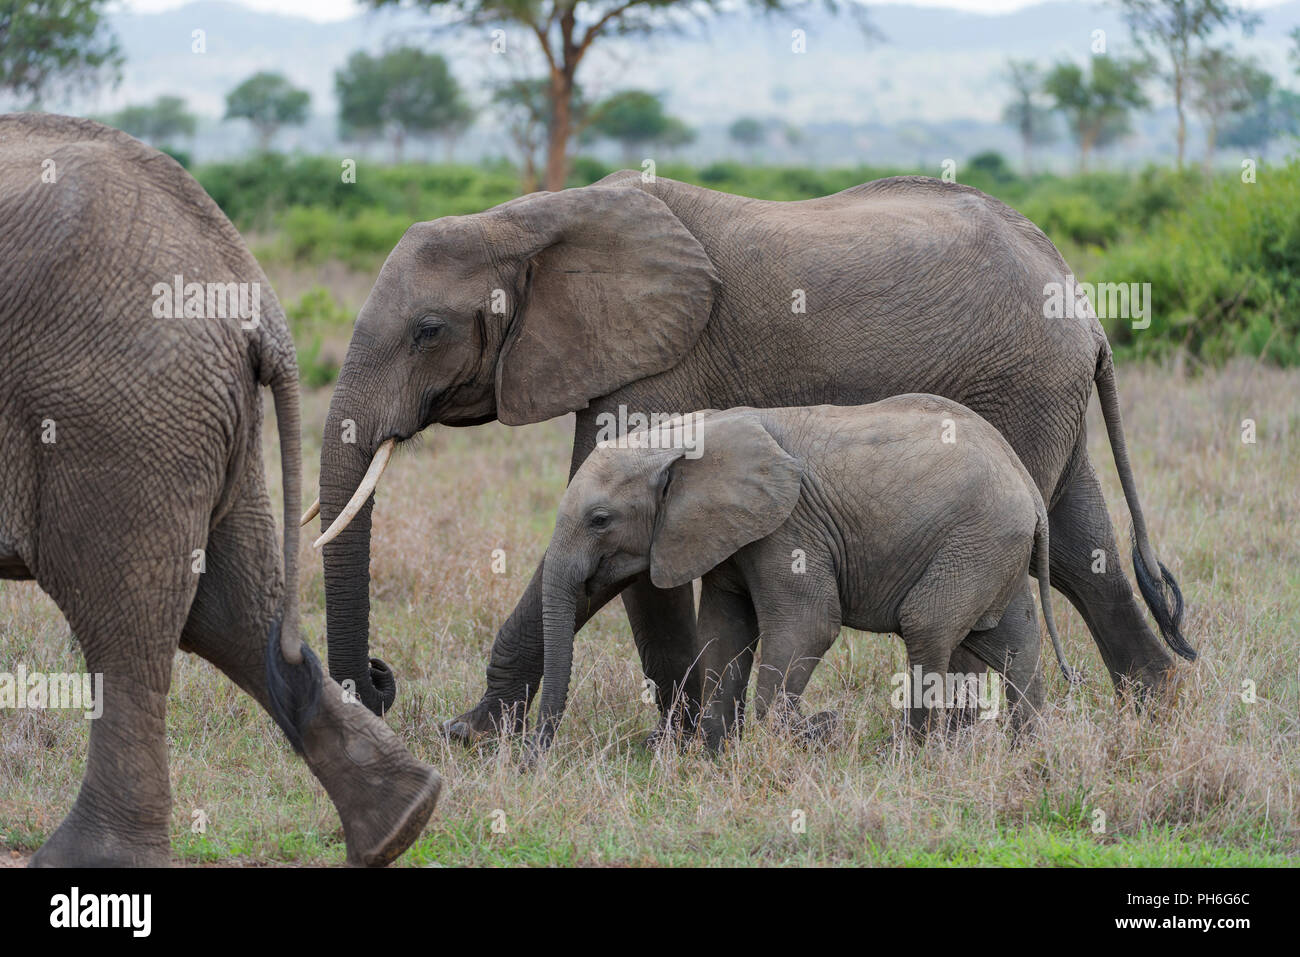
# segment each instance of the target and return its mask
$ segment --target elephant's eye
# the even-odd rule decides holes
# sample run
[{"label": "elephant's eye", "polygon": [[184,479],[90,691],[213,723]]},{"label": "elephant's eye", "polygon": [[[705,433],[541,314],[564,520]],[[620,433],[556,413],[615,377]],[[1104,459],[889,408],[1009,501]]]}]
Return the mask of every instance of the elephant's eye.
[{"label": "elephant's eye", "polygon": [[598,510],[591,513],[589,517],[589,525],[594,529],[603,529],[608,527],[610,523],[611,517],[608,511]]},{"label": "elephant's eye", "polygon": [[426,346],[436,340],[445,325],[445,321],[437,317],[427,316],[418,321],[414,330],[414,343],[417,347]]}]

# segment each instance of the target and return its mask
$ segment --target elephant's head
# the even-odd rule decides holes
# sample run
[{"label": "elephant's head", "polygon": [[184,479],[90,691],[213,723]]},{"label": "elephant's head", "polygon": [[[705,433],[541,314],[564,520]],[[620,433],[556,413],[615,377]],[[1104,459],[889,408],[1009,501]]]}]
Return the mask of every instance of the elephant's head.
[{"label": "elephant's head", "polygon": [[591,399],[674,366],[691,348],[709,319],[718,280],[704,249],[662,201],[639,189],[596,186],[522,197],[482,213],[412,225],[391,253],[359,315],[329,409],[321,453],[319,510],[322,521],[330,672],[338,681],[355,680],[361,700],[378,713],[390,706],[396,690],[390,672],[378,659],[368,661],[369,559],[372,492],[393,447],[434,423],[465,426],[497,419],[511,425],[536,422],[585,407]]},{"label": "elephant's head", "polygon": [[663,430],[635,432],[618,441],[599,445],[578,470],[563,497],[543,570],[544,673],[535,747],[543,750],[549,743],[566,705],[578,603],[604,588],[647,570],[655,586],[669,589],[700,577],[744,546],[771,533],[787,519],[799,498],[803,467],[782,449],[751,410],[696,413]]}]

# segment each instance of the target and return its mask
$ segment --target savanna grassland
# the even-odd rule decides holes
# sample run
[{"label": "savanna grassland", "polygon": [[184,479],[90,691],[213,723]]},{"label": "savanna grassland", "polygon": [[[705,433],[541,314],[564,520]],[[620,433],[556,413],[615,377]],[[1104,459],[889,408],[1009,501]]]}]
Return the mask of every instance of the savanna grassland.
[{"label": "savanna grassland", "polygon": [[[890,706],[890,677],[905,665],[897,637],[844,632],[809,686],[808,707],[841,712],[843,733],[828,749],[810,750],[761,727],[716,760],[690,747],[649,752],[641,742],[655,723],[620,602],[611,603],[579,634],[570,707],[553,755],[531,775],[517,771],[518,743],[503,740],[470,752],[439,737],[439,722],[477,701],[490,642],[543,552],[565,479],[570,422],[559,420],[523,428],[436,429],[395,458],[377,494],[373,558],[373,650],[395,667],[400,696],[388,719],[412,750],[442,771],[447,789],[424,834],[400,865],[559,864],[1284,864],[1300,850],[1300,543],[1300,372],[1237,361],[1218,371],[1177,366],[1125,365],[1119,372],[1124,415],[1154,542],[1186,590],[1186,632],[1202,654],[1198,663],[1180,665],[1178,693],[1141,716],[1119,705],[1083,622],[1059,595],[1054,600],[1068,655],[1089,677],[1072,696],[1050,663],[1049,710],[1037,739],[1013,748],[1002,716],[922,749],[893,743],[902,715]],[[265,714],[208,663],[178,654],[169,705],[174,850],[180,861],[199,864],[339,864],[345,859],[340,826],[326,795]],[[18,863],[56,827],[76,796],[88,728],[77,712],[0,711],[0,841]],[[35,584],[0,584],[0,628],[8,655],[46,672],[83,668],[62,616]],[[302,617],[306,638],[324,652],[322,565],[303,535]],[[1129,522],[1094,402],[1089,432],[1116,526],[1125,535]],[[305,475],[311,495],[329,389],[304,392]],[[278,453],[268,420],[265,456],[278,495]],[[1256,422],[1256,443],[1242,443],[1242,419]],[[505,550],[505,573],[493,573],[493,550]],[[196,810],[208,818],[205,834],[191,833]],[[794,812],[803,811],[805,830],[791,828]],[[1247,681],[1256,688],[1253,704],[1242,700]]]},{"label": "savanna grassland", "polygon": [[[520,428],[433,429],[397,453],[376,494],[372,566],[372,649],[397,671],[398,699],[387,719],[412,750],[441,771],[447,787],[428,827],[400,865],[557,864],[1286,864],[1300,853],[1300,349],[1300,161],[1212,183],[1166,170],[1022,180],[997,162],[969,163],[971,180],[1039,222],[1084,280],[1152,283],[1155,310],[1145,331],[1111,322],[1125,426],[1153,542],[1186,593],[1185,632],[1202,657],[1179,665],[1177,691],[1140,714],[1119,704],[1083,621],[1059,594],[1054,603],[1070,662],[1083,667],[1088,681],[1070,695],[1048,654],[1048,710],[1037,738],[1013,748],[1004,716],[920,748],[893,744],[903,716],[891,706],[892,676],[905,666],[897,637],[844,632],[811,681],[807,708],[839,710],[844,728],[830,747],[812,751],[762,727],[717,759],[692,746],[649,751],[641,744],[655,721],[620,601],[607,606],[578,636],[569,708],[552,756],[532,774],[518,773],[519,742],[506,740],[468,751],[439,737],[439,724],[479,700],[490,643],[541,559],[568,470],[569,419]],[[290,314],[303,377],[305,495],[315,495],[320,438],[332,384],[357,311],[386,252],[412,220],[479,210],[514,195],[509,170],[407,166],[363,171],[354,189],[341,188],[334,159],[265,157],[195,172],[248,238]],[[175,661],[169,708],[174,853],[190,864],[340,864],[346,858],[339,821],[326,795],[263,711],[206,662],[182,653]],[[86,757],[87,726],[79,712],[0,709],[0,861],[22,862],[56,827],[74,801]],[[0,582],[0,658],[49,673],[85,667],[60,612],[34,584]],[[778,170],[722,165],[664,174],[751,196],[790,200],[833,192],[893,170]],[[324,581],[312,526],[302,538],[302,630],[324,657]],[[1095,401],[1089,417],[1090,444],[1120,536],[1131,527]],[[270,413],[264,447],[273,494],[282,482]],[[577,164],[574,177],[589,183],[607,171]],[[1244,419],[1255,422],[1255,442],[1243,442]]]}]

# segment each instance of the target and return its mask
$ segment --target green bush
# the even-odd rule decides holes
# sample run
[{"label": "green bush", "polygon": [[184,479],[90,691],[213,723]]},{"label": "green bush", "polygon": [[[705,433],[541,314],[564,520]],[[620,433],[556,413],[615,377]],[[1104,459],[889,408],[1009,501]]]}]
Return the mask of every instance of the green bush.
[{"label": "green bush", "polygon": [[1300,159],[1286,166],[1260,168],[1257,183],[1247,184],[1232,176],[1201,192],[1197,201],[1153,222],[1149,231],[1109,251],[1090,273],[1094,281],[1151,283],[1152,316],[1150,328],[1135,331],[1126,320],[1107,320],[1108,334],[1119,350],[1136,355],[1162,355],[1180,347],[1213,364],[1235,355],[1247,355],[1285,365],[1300,363]]},{"label": "green bush", "polygon": [[[1261,168],[1258,184],[1243,184],[1235,177],[1210,183],[1197,171],[1177,172],[1152,166],[1137,173],[1100,172],[1068,177],[1046,174],[1020,177],[995,153],[971,157],[960,171],[961,180],[1001,198],[1040,226],[1083,280],[1151,283],[1153,314],[1150,328],[1134,331],[1127,320],[1106,320],[1118,351],[1153,356],[1181,347],[1211,362],[1243,353],[1281,363],[1300,362],[1297,326],[1300,306],[1300,165]],[[360,163],[354,183],[343,183],[340,158],[264,155],[237,162],[202,166],[197,177],[238,226],[270,234],[257,250],[259,257],[304,265],[340,261],[362,271],[374,271],[412,222],[480,211],[515,197],[518,187],[517,173],[501,161],[476,166],[409,164],[394,166]],[[831,194],[866,181],[910,171],[868,167],[825,169],[749,166],[726,160],[700,168],[669,162],[658,164],[658,175],[763,200],[798,200]],[[576,158],[570,183],[581,186],[604,177],[612,168],[592,158]],[[324,308],[319,296],[300,308]]]},{"label": "green bush", "polygon": [[296,345],[300,380],[306,387],[315,388],[330,385],[337,379],[339,363],[321,356],[325,333],[344,330],[354,317],[344,308],[327,288],[317,285],[305,292],[297,301],[286,305],[285,310],[291,334]]}]

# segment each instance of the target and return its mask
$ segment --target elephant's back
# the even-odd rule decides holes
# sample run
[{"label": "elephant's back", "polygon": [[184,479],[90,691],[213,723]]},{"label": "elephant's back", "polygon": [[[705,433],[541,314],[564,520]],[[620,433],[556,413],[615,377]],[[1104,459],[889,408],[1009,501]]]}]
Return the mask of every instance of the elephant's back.
[{"label": "elephant's back", "polygon": [[862,406],[825,406],[758,411],[783,448],[806,462],[846,515],[866,507],[871,522],[892,525],[904,537],[946,529],[962,517],[986,516],[989,521],[1011,522],[1017,535],[1027,515],[1031,523],[1035,512],[1033,481],[1004,437],[992,424],[962,404],[934,394],[901,394]]},{"label": "elephant's back", "polygon": [[[9,264],[6,295],[0,305],[0,381],[7,383],[3,406],[21,422],[51,420],[67,425],[60,435],[109,455],[129,454],[189,433],[212,448],[229,448],[254,405],[257,375],[252,356],[268,329],[287,340],[282,311],[267,280],[230,222],[196,182],[170,158],[116,130],[88,120],[40,114],[0,116],[0,255]],[[212,318],[206,315],[209,288],[238,303],[241,285],[250,306],[256,297],[261,329],[243,330],[238,317]]]}]

